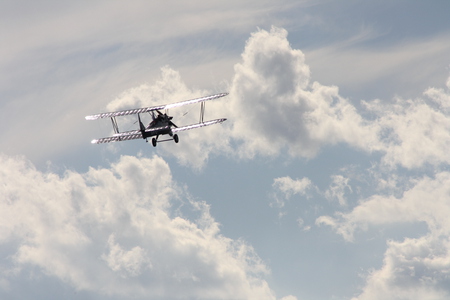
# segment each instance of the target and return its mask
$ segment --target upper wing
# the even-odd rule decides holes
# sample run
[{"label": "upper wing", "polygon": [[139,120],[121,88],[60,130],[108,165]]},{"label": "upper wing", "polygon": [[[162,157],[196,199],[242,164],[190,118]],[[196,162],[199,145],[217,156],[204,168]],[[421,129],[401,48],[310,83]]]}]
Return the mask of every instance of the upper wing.
[{"label": "upper wing", "polygon": [[158,110],[168,109],[185,105],[216,99],[228,95],[228,93],[221,93],[213,95],[180,102],[164,105],[150,107],[134,109],[126,110],[115,112],[110,112],[87,116],[84,118],[87,120],[94,120],[102,118],[121,116],[148,112]]},{"label": "upper wing", "polygon": [[165,105],[163,109],[168,109],[177,107],[185,105],[197,103],[211,100],[223,97],[228,95],[228,93],[220,93],[218,94],[212,95],[194,99]]},{"label": "upper wing", "polygon": [[181,131],[183,131],[198,128],[215,124],[221,123],[227,120],[225,119],[227,118],[221,118],[223,119],[219,119],[207,121],[202,123],[198,123],[172,129],[172,132],[175,133]]}]

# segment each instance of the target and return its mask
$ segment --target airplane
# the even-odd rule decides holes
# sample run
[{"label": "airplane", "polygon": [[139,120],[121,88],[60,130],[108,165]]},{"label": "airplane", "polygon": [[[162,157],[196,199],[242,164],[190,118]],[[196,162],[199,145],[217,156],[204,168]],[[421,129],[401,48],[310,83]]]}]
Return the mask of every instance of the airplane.
[{"label": "airplane", "polygon": [[[227,120],[224,118],[206,121],[203,120],[205,109],[205,101],[207,101],[223,97],[228,95],[228,93],[220,93],[214,95],[193,99],[175,103],[149,107],[126,110],[114,112],[110,112],[91,115],[85,117],[86,120],[95,120],[103,118],[111,118],[112,124],[115,134],[111,136],[92,140],[91,143],[96,144],[131,140],[143,138],[148,142],[148,138],[153,137],[151,141],[153,146],[156,147],[157,143],[174,140],[175,144],[179,142],[178,132],[221,123]],[[161,110],[166,110],[177,107],[201,102],[200,119],[199,123],[179,127],[172,122],[173,117],[161,112]],[[131,115],[137,113],[139,125],[139,129],[130,131],[119,132],[118,124],[115,117],[122,116]],[[140,114],[148,112],[152,114],[152,120],[146,128],[140,119]],[[169,135],[170,138],[163,140],[158,140],[160,135]]]}]

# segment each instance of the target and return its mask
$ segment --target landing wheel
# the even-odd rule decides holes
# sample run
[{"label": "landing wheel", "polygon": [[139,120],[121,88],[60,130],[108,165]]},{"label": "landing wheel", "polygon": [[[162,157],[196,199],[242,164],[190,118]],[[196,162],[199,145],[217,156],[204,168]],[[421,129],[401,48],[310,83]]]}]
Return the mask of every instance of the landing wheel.
[{"label": "landing wheel", "polygon": [[153,147],[156,147],[157,142],[155,138],[152,138],[152,143]]},{"label": "landing wheel", "polygon": [[179,140],[178,135],[176,134],[174,134],[173,138],[176,144],[177,142],[178,144]]}]

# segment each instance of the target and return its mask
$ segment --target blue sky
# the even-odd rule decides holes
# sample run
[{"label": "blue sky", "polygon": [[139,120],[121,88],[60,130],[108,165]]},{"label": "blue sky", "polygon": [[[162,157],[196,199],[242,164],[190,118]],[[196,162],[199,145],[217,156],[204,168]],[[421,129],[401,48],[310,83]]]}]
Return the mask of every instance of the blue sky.
[{"label": "blue sky", "polygon": [[[0,298],[69,299],[265,299],[300,300],[317,299],[449,299],[450,224],[447,217],[450,211],[450,154],[450,38],[449,3],[445,1],[239,1],[191,2],[103,1],[65,3],[50,1],[5,1],[0,4],[0,100],[0,254]],[[175,102],[221,92],[230,92],[227,97],[207,103],[206,119],[227,117],[223,124],[180,133],[180,143],[164,143],[155,148],[141,140],[105,145],[92,145],[89,140],[109,135],[112,131],[109,120],[85,121],[84,116],[100,112]],[[176,124],[187,124],[198,119],[199,105],[170,110]],[[121,130],[135,129],[133,116],[118,121]]]}]

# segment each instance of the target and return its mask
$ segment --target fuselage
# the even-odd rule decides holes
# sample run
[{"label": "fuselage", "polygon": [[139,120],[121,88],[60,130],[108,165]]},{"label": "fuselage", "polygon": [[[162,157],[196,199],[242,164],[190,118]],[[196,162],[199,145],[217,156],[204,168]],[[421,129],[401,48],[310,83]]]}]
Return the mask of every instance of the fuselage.
[{"label": "fuselage", "polygon": [[172,134],[171,125],[171,121],[172,117],[170,117],[165,114],[161,114],[154,118],[155,119],[151,122],[150,122],[146,129],[153,129],[153,130],[149,132],[145,132],[145,138],[153,136],[157,136],[161,135],[168,134],[171,136],[174,134]]}]

